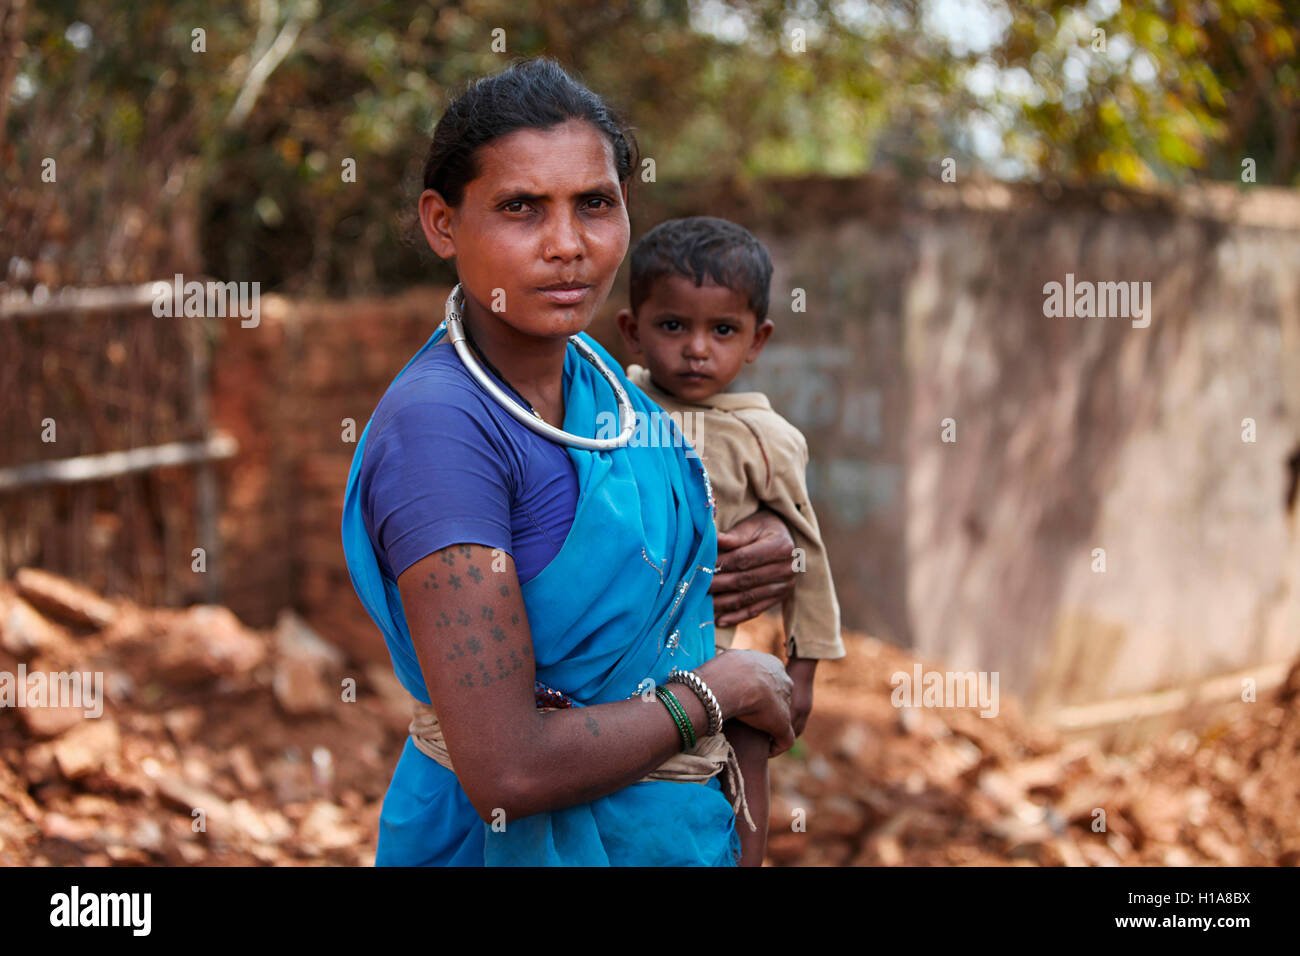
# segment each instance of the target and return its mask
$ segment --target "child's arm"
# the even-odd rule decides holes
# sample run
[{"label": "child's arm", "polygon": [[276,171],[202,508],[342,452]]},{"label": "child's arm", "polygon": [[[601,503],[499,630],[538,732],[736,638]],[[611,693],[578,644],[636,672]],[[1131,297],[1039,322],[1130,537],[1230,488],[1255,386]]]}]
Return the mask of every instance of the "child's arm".
[{"label": "child's arm", "polygon": [[791,705],[792,724],[796,736],[802,735],[813,706],[813,686],[817,660],[841,658],[845,653],[840,632],[840,613],[820,528],[808,494],[806,476],[809,455],[806,441],[800,431],[776,415],[765,419],[759,442],[763,446],[762,479],[756,461],[749,474],[761,502],[786,520],[797,548],[791,559],[797,573],[794,593],[782,603],[783,629],[786,639],[787,671],[794,684]]},{"label": "child's arm", "polygon": [[[724,722],[723,732],[735,751],[743,780],[744,792],[750,815],[757,829],[753,831],[741,812],[737,814],[735,824],[740,836],[741,856],[738,865],[756,867],[761,866],[764,858],[769,818],[769,793],[768,762],[772,738],[761,731],[736,719]],[[723,790],[734,804],[736,795],[726,783],[724,778]]]},{"label": "child's arm", "polygon": [[[792,569],[795,573],[794,593],[782,604],[786,624],[787,656],[835,660],[845,655],[840,632],[840,611],[818,522],[809,497],[806,480],[806,469],[809,462],[808,445],[801,432],[774,412],[765,410],[760,413],[739,413],[758,441],[762,454],[746,458],[743,465],[747,481],[759,503],[780,517],[790,531],[795,547],[790,556]],[[794,647],[790,646],[791,635],[798,635]]]},{"label": "child's arm", "polygon": [[786,670],[793,683],[792,695],[790,708],[792,726],[796,737],[802,736],[813,707],[813,691],[815,674],[818,658],[803,658],[792,655],[787,660]]}]

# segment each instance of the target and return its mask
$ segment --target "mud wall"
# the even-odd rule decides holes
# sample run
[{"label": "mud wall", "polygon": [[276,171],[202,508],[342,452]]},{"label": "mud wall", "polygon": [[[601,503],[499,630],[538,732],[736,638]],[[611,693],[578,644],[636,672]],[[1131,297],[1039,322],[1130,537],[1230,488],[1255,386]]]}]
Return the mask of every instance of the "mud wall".
[{"label": "mud wall", "polygon": [[[812,493],[829,543],[846,625],[908,644],[960,667],[998,670],[1006,690],[1052,702],[1080,702],[1162,687],[1283,658],[1300,650],[1300,534],[1294,504],[1294,453],[1300,445],[1300,198],[1285,191],[1218,187],[1171,196],[865,179],[768,182],[744,189],[706,185],[641,187],[633,206],[635,234],[668,216],[706,213],[738,219],[767,241],[775,261],[772,314],[778,333],[741,386],[759,388],[810,438]],[[226,523],[231,604],[254,620],[289,602],[358,654],[383,660],[384,648],[348,585],[336,531],[352,445],[344,439],[345,417],[360,431],[387,383],[437,325],[445,290],[431,287],[390,301],[292,302],[267,296],[260,328],[226,330],[216,354],[216,423],[239,434],[250,466],[231,481]],[[1150,282],[1149,325],[1136,316],[1051,318],[1044,314],[1044,285],[1069,275],[1081,282]],[[611,317],[626,295],[624,274],[593,332],[622,358]],[[261,583],[237,572],[241,560],[261,568]]]}]

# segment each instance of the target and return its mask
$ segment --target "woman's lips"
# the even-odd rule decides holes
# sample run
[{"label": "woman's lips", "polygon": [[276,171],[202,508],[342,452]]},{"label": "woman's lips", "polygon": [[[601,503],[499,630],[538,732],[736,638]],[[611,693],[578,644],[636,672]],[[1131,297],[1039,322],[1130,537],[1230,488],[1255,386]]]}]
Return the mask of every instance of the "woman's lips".
[{"label": "woman's lips", "polygon": [[590,291],[591,286],[573,286],[569,287],[542,288],[538,291],[551,301],[558,305],[571,306],[580,303]]}]

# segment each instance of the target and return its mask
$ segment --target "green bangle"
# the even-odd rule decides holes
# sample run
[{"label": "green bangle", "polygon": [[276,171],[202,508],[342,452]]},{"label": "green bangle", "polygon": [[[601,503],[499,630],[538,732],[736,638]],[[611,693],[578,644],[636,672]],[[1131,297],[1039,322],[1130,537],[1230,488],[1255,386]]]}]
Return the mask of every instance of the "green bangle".
[{"label": "green bangle", "polygon": [[696,735],[691,721],[689,715],[684,706],[672,691],[665,687],[665,692],[677,710],[683,724],[687,731],[688,737],[688,747],[694,747],[696,743]]},{"label": "green bangle", "polygon": [[668,711],[681,737],[683,750],[687,748],[687,736],[677,711],[666,695],[664,689],[660,687],[655,687],[655,693],[656,697],[665,707]]},{"label": "green bangle", "polygon": [[690,729],[688,721],[681,715],[681,703],[671,691],[665,691],[658,697],[668,709],[668,713],[672,718],[672,722],[677,724],[677,734],[681,734],[681,749],[686,750],[693,746],[690,736]]},{"label": "green bangle", "polygon": [[668,710],[678,729],[683,741],[683,749],[689,749],[695,746],[696,738],[693,726],[686,711],[680,702],[670,690],[662,686],[656,688],[656,695]]},{"label": "green bangle", "polygon": [[680,702],[672,692],[665,687],[663,700],[669,706],[673,713],[683,740],[683,750],[691,748],[695,745],[695,734],[688,715]]}]

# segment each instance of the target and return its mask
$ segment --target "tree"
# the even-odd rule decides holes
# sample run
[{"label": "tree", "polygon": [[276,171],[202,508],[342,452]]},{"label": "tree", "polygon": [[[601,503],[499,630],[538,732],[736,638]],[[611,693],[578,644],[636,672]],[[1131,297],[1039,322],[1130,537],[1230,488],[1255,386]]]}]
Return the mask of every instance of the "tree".
[{"label": "tree", "polygon": [[[448,276],[420,244],[406,244],[427,139],[448,98],[473,77],[501,70],[512,58],[549,53],[625,110],[660,181],[704,176],[750,183],[766,175],[853,174],[884,167],[936,176],[945,157],[968,169],[990,161],[995,174],[1143,184],[1211,176],[1239,178],[1242,157],[1256,159],[1260,179],[1296,180],[1298,0],[1170,0],[1145,9],[1095,0],[1084,8],[1052,0],[989,8],[990,41],[980,46],[936,28],[937,6],[908,0],[863,4],[808,0],[699,4],[681,0],[521,2],[517,0],[449,0],[445,3],[260,0],[222,9],[198,0],[138,0],[112,8],[61,0],[30,6],[14,0],[0,22],[0,43],[21,28],[24,45],[0,72],[9,93],[0,157],[5,173],[0,261],[10,263],[9,283],[131,282],[200,269],[227,279],[260,279],[268,290],[353,292]],[[40,179],[46,158],[57,164],[57,183]],[[990,128],[1004,155],[989,157],[986,147]],[[1105,50],[1094,50],[1094,29],[1104,30]]]}]

